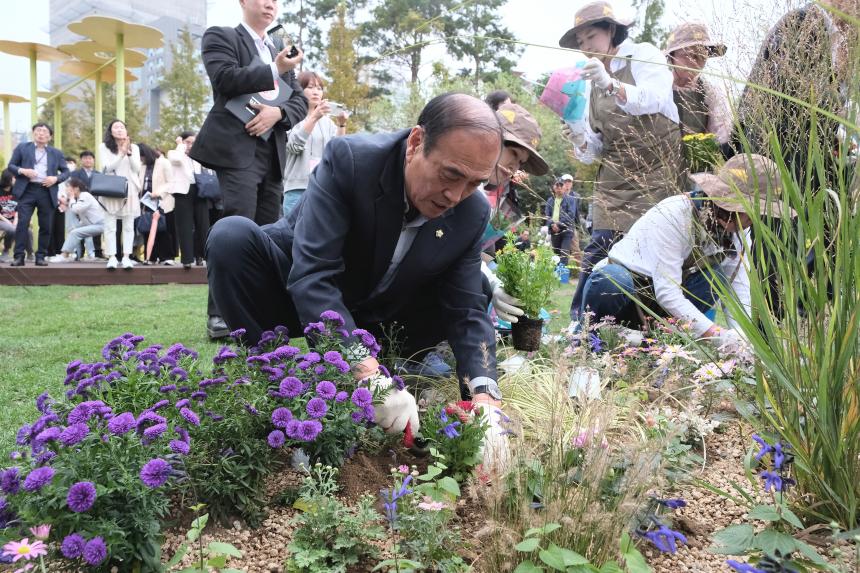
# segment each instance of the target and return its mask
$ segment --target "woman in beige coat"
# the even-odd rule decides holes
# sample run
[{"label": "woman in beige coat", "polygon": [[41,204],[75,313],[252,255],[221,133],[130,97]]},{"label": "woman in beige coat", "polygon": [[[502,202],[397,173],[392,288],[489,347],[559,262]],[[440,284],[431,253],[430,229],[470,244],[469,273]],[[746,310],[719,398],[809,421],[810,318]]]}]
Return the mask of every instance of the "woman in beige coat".
[{"label": "woman in beige coat", "polygon": [[140,214],[140,204],[139,200],[141,163],[139,146],[131,143],[125,124],[116,118],[108,124],[103,140],[99,147],[99,162],[98,169],[107,174],[123,176],[127,181],[127,197],[123,199],[102,197],[98,199],[106,211],[104,223],[106,242],[105,253],[108,257],[107,269],[116,269],[118,265],[116,235],[117,220],[122,220],[122,268],[129,270],[135,265],[131,260],[135,232],[134,221]]},{"label": "woman in beige coat", "polygon": [[[164,220],[164,230],[157,232],[152,250],[143,264],[160,263],[168,265],[175,264],[174,260],[177,254],[174,215],[174,207],[175,201],[171,191],[171,179],[172,171],[170,161],[159,151],[141,143],[141,156],[144,167],[141,171],[141,183],[142,195],[149,193],[152,200],[156,202],[161,213],[160,218]],[[148,242],[149,229],[144,229],[143,235],[144,245]],[[143,206],[142,210],[150,211]]]}]

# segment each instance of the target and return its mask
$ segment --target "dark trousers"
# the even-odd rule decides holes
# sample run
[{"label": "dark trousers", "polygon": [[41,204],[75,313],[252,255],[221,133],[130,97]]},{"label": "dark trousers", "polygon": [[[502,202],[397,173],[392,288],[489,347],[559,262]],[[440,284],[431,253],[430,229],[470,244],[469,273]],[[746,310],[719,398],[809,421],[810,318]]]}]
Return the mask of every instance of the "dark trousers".
[{"label": "dark trousers", "polygon": [[554,252],[560,259],[560,265],[567,266],[571,250],[574,234],[572,230],[567,230],[556,233],[551,233],[550,238],[552,247]]},{"label": "dark trousers", "polygon": [[[283,174],[280,166],[274,136],[267,142],[258,137],[255,152],[255,157],[250,167],[243,169],[233,169],[221,168],[216,171],[222,196],[223,210],[222,217],[239,216],[251,220],[259,226],[274,223],[280,218],[283,190]],[[219,315],[219,311],[210,289],[207,305],[208,316]],[[213,250],[211,243],[207,243],[206,252],[207,266]],[[211,268],[208,273],[210,287],[213,283]]]},{"label": "dark trousers", "polygon": [[52,202],[49,189],[37,183],[29,183],[19,201],[17,206],[18,218],[18,223],[16,228],[14,257],[24,257],[25,249],[29,242],[28,237],[29,227],[34,211],[37,211],[39,230],[37,257],[45,258],[51,234],[52,221],[55,208]]},{"label": "dark trousers", "polygon": [[55,209],[53,214],[50,240],[47,249],[48,256],[52,256],[61,253],[63,244],[65,239],[65,220],[66,216],[65,212],[61,212],[57,209]]},{"label": "dark trousers", "polygon": [[[171,261],[177,256],[177,241],[175,233],[175,216],[173,212],[162,214],[161,216],[165,221],[165,230],[161,232],[157,232],[155,238],[152,251],[147,260],[151,262],[161,261]],[[148,238],[148,232],[144,237],[145,245]],[[150,210],[142,207],[145,211]],[[146,255],[144,250],[144,256]]]},{"label": "dark trousers", "polygon": [[210,228],[208,200],[197,197],[197,186],[192,184],[187,194],[175,194],[175,214],[176,230],[180,248],[180,256],[182,264],[192,264],[195,258],[203,258],[206,240]]},{"label": "dark trousers", "polygon": [[610,249],[624,234],[617,231],[602,229],[597,229],[592,232],[590,241],[583,251],[582,264],[578,279],[578,284],[571,303],[570,312],[570,316],[571,320],[580,320],[580,316],[584,290],[587,281],[595,264],[607,256]]}]

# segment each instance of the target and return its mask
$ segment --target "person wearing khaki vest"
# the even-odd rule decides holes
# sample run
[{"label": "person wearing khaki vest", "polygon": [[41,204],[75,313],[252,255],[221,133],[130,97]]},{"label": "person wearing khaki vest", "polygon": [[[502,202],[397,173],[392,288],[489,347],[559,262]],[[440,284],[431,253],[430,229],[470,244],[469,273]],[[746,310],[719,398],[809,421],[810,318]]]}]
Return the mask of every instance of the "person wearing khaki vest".
[{"label": "person wearing khaki vest", "polygon": [[[717,145],[722,146],[729,141],[733,125],[731,111],[726,93],[700,74],[709,58],[723,56],[728,48],[723,44],[712,40],[705,25],[697,22],[685,22],[673,30],[669,36],[665,53],[672,70],[674,79],[673,96],[678,109],[682,138],[682,150],[687,137],[700,134],[712,134]],[[684,169],[685,173],[691,171],[685,160]]]},{"label": "person wearing khaki vest", "polygon": [[661,51],[649,43],[635,43],[626,37],[631,20],[618,17],[609,2],[597,1],[586,5],[576,13],[574,25],[559,41],[560,46],[580,50],[590,57],[583,68],[583,78],[591,82],[587,117],[584,121],[566,126],[564,131],[573,144],[576,157],[585,164],[600,160],[593,196],[593,229],[590,244],[584,249],[582,267],[570,311],[573,328],[579,322],[584,285],[595,263],[605,257],[610,247],[626,233],[637,219],[659,201],[681,191],[679,113],[672,97],[673,76]]}]

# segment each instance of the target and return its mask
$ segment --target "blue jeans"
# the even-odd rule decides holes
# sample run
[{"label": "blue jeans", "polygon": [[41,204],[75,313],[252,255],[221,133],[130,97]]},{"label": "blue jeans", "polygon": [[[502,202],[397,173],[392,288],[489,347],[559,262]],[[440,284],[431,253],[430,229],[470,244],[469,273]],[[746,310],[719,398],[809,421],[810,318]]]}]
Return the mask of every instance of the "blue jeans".
[{"label": "blue jeans", "polygon": [[[649,282],[636,281],[634,275],[624,266],[616,264],[608,264],[591,274],[585,286],[581,312],[591,311],[594,315],[591,321],[598,321],[608,316],[614,317],[618,323],[635,328],[643,328],[639,312],[640,306],[636,300],[655,311],[658,315],[667,316],[656,304],[653,285]],[[691,274],[683,281],[681,287],[685,296],[699,310],[704,313],[709,312],[716,304],[717,293],[714,287],[716,281],[724,282],[727,280],[721,268],[714,267]]]},{"label": "blue jeans", "polygon": [[297,204],[305,189],[292,189],[284,192],[283,201],[283,216],[287,218]]},{"label": "blue jeans", "polygon": [[617,231],[602,229],[597,229],[592,232],[590,241],[583,251],[581,269],[579,274],[577,287],[571,303],[570,312],[570,316],[571,320],[579,320],[580,311],[582,304],[585,285],[592,271],[593,266],[600,261],[608,256],[608,252],[614,243],[618,241],[624,234]]}]

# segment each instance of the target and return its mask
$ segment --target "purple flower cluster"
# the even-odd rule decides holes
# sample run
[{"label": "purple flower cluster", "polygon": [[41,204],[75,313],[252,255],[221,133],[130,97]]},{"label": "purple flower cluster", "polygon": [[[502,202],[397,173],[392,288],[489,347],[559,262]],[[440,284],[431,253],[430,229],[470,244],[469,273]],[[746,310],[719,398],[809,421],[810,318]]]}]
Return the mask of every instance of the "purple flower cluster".
[{"label": "purple flower cluster", "polygon": [[652,543],[656,548],[662,552],[667,552],[672,554],[676,553],[679,543],[686,545],[687,541],[686,537],[682,534],[669,528],[669,527],[653,518],[652,519],[659,528],[637,533]]},{"label": "purple flower cluster", "polygon": [[58,437],[58,439],[64,446],[69,447],[77,444],[85,439],[89,432],[89,426],[85,423],[78,423],[70,425],[62,431]]},{"label": "purple flower cluster", "polygon": [[285,398],[294,398],[303,392],[304,388],[302,381],[295,377],[289,376],[282,380],[279,386],[281,396]]},{"label": "purple flower cluster", "polygon": [[18,467],[12,467],[0,471],[0,488],[5,494],[10,495],[18,493],[21,485]]},{"label": "purple flower cluster", "polygon": [[168,462],[160,458],[154,458],[144,465],[140,472],[140,478],[147,487],[152,488],[157,488],[166,483],[170,476],[172,469]]},{"label": "purple flower cluster", "polygon": [[268,434],[267,441],[270,447],[277,449],[283,446],[285,442],[285,437],[284,433],[280,430],[274,430]]},{"label": "purple flower cluster", "polygon": [[136,427],[137,422],[136,421],[133,414],[129,412],[125,412],[111,418],[108,422],[108,429],[111,434],[118,436],[124,435]]},{"label": "purple flower cluster", "polygon": [[55,473],[54,469],[49,467],[40,467],[33,470],[28,474],[23,483],[23,487],[25,491],[35,492],[40,490],[51,482]]},{"label": "purple flower cluster", "polygon": [[271,418],[272,424],[277,428],[281,429],[285,429],[287,425],[293,418],[292,412],[288,409],[283,407],[280,407],[275,409],[272,413]]},{"label": "purple flower cluster", "polygon": [[70,487],[67,496],[67,505],[73,512],[80,513],[88,511],[94,504],[96,500],[97,494],[95,486],[92,482],[87,481],[76,483]]},{"label": "purple flower cluster", "polygon": [[407,475],[403,481],[399,488],[393,488],[390,490],[384,489],[379,491],[384,503],[383,504],[387,521],[393,527],[397,520],[397,501],[403,497],[414,492],[408,486],[412,479],[412,475]]},{"label": "purple flower cluster", "polygon": [[306,405],[306,411],[310,417],[316,419],[323,418],[328,411],[328,406],[323,398],[315,397],[308,401]]},{"label": "purple flower cluster", "polygon": [[376,357],[381,349],[380,345],[377,342],[375,337],[365,329],[354,329],[351,334],[359,339],[362,345],[369,351],[372,356]]},{"label": "purple flower cluster", "polygon": [[751,438],[761,447],[755,456],[755,460],[761,463],[765,456],[770,455],[770,464],[767,469],[762,470],[759,475],[763,482],[763,486],[766,491],[784,492],[789,487],[795,484],[795,481],[786,475],[793,460],[793,456],[789,453],[785,451],[788,446],[784,445],[778,440],[773,444],[768,443],[765,439],[755,433]]},{"label": "purple flower cluster", "polygon": [[196,413],[192,410],[188,408],[183,408],[180,410],[180,414],[186,421],[194,426],[200,426],[200,419]]}]

